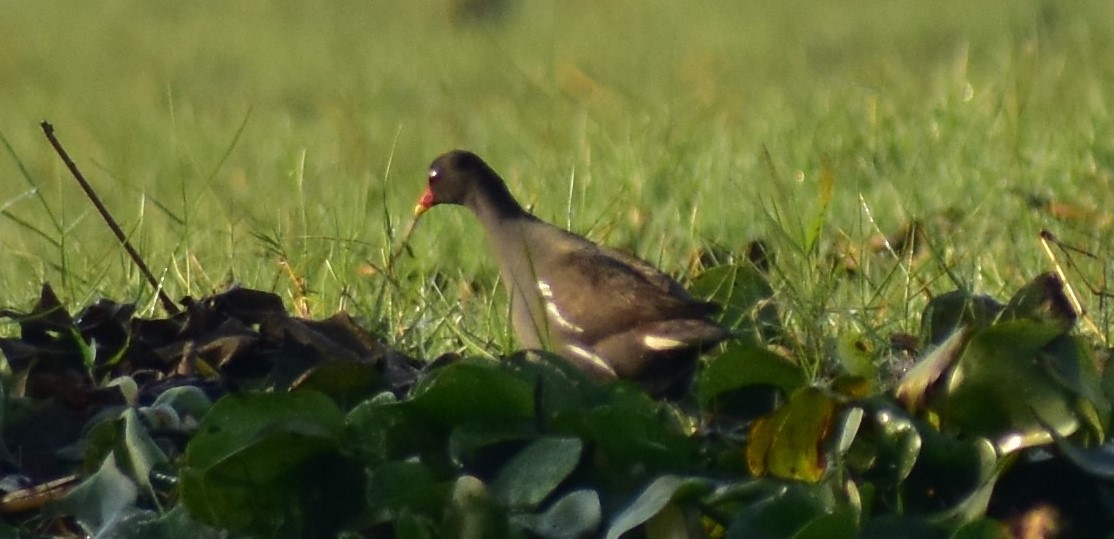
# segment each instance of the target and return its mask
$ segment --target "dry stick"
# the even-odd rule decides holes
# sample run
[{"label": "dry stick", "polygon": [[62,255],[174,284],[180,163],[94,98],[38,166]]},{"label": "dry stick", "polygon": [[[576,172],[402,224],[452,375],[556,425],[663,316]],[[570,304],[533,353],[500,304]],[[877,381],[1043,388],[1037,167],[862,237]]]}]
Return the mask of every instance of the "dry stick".
[{"label": "dry stick", "polygon": [[43,121],[40,125],[46,137],[114,234],[149,283],[154,289],[160,302],[169,314],[177,314],[180,308],[166,295],[158,281],[138,253],[129,242],[124,232],[109,212],[101,200],[79,170],[55,136],[53,127],[48,121]]}]

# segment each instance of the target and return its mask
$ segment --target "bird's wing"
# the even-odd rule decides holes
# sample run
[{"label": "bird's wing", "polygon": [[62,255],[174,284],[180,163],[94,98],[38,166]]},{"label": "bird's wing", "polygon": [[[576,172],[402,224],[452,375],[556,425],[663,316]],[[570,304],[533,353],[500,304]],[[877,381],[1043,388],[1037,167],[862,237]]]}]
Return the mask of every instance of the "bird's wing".
[{"label": "bird's wing", "polygon": [[695,300],[674,281],[648,264],[628,255],[616,257],[613,250],[600,248],[587,242],[577,248],[561,253],[537,271],[538,281],[551,329],[561,330],[581,342],[590,343],[645,323],[674,319],[703,317],[715,312],[719,308],[715,304]]}]

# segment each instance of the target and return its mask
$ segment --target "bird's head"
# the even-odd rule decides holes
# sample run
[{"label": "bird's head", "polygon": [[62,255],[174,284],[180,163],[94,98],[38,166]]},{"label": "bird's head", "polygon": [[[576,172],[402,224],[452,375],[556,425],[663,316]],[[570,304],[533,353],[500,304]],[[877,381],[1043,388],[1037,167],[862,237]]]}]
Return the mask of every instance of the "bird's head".
[{"label": "bird's head", "polygon": [[483,160],[473,153],[462,150],[453,150],[438,157],[431,163],[428,173],[427,188],[419,199],[414,211],[415,216],[419,216],[435,205],[444,204],[466,205],[477,189],[483,189],[487,183],[495,182],[502,183],[497,175]]}]

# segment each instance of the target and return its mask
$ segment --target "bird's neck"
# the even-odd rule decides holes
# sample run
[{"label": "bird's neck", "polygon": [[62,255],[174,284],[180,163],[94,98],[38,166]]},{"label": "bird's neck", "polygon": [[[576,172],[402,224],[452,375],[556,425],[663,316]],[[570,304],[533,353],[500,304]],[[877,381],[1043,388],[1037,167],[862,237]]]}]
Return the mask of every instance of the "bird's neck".
[{"label": "bird's neck", "polygon": [[494,181],[483,186],[482,190],[476,192],[474,196],[466,202],[466,206],[470,208],[485,226],[494,226],[503,221],[533,217],[525,211],[513,197],[503,181]]}]

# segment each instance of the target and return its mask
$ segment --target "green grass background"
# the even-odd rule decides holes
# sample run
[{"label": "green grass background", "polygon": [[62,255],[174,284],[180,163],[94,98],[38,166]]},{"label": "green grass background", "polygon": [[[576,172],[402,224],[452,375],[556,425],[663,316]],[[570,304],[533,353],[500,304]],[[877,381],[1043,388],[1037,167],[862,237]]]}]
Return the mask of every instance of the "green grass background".
[{"label": "green grass background", "polygon": [[[483,155],[541,217],[647,258],[682,276],[694,251],[714,244],[738,253],[753,238],[770,240],[778,259],[773,278],[783,316],[817,351],[828,337],[853,329],[882,339],[889,330],[913,330],[928,294],[961,286],[1002,297],[1051,265],[1036,239],[1042,226],[1100,258],[1084,262],[1078,281],[1101,285],[1109,252],[1108,230],[1098,216],[1061,223],[1031,209],[1014,190],[1069,202],[1104,216],[1114,196],[1114,130],[1111,119],[1114,65],[1114,3],[1102,0],[1035,1],[789,0],[783,2],[510,0],[504,17],[472,21],[452,2],[277,0],[167,2],[62,0],[0,3],[0,176],[0,305],[26,307],[46,280],[75,308],[101,296],[140,303],[143,314],[157,312],[149,291],[42,137],[37,122],[47,119],[174,297],[205,295],[232,281],[297,297],[280,259],[306,281],[308,312],[321,317],[342,307],[367,320],[405,350],[425,356],[456,349],[497,352],[513,347],[493,267],[477,225],[463,210],[439,208],[425,216],[404,256],[387,272],[385,261],[424,185],[426,165],[442,150],[467,147]],[[861,274],[848,279],[832,267],[837,244],[862,248],[870,236],[950,211],[946,224],[929,230],[934,256],[918,264],[883,254],[863,257]],[[835,182],[830,203],[822,203],[824,168]],[[1107,308],[1084,294],[1105,332]]]}]

